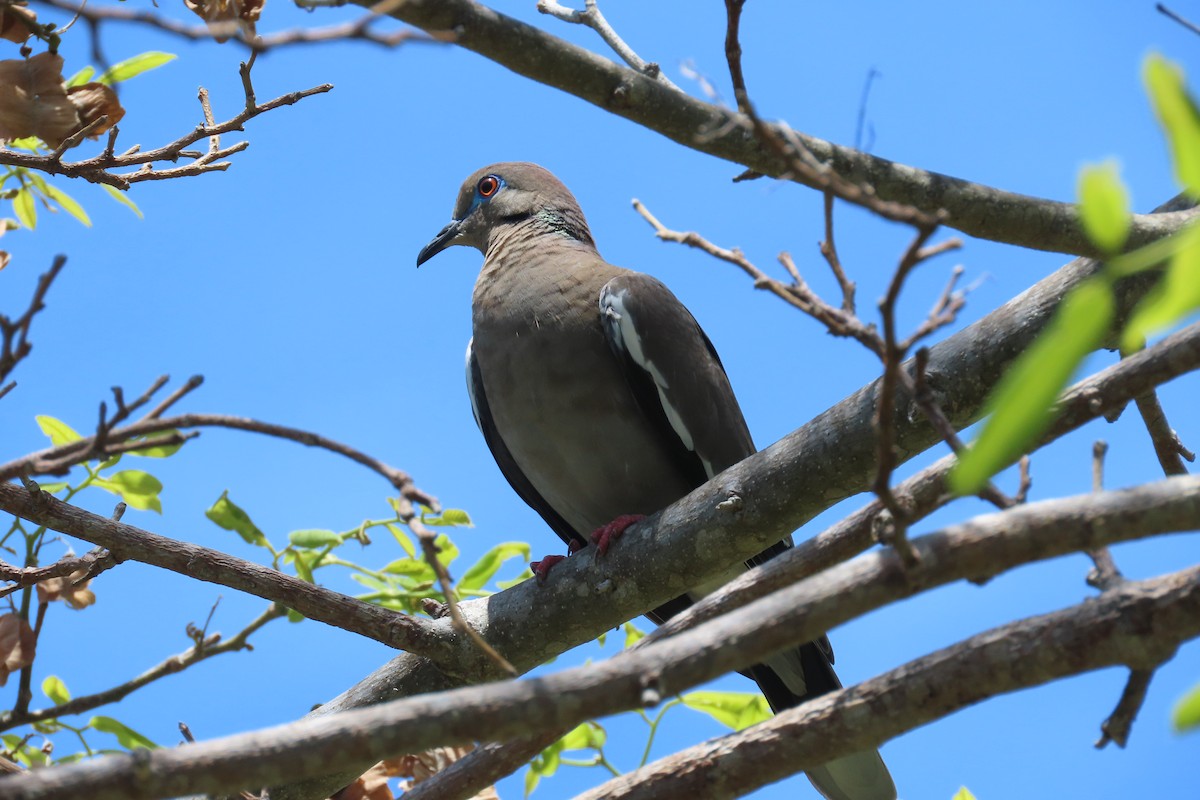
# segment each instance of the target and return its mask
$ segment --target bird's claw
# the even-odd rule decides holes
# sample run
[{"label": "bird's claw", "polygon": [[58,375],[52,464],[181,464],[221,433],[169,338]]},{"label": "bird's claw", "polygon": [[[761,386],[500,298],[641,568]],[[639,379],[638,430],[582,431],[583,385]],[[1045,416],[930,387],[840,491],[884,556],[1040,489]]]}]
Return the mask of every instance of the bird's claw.
[{"label": "bird's claw", "polygon": [[591,541],[597,548],[599,554],[604,555],[612,544],[624,533],[627,528],[644,519],[646,515],[636,514],[627,514],[618,517],[593,531],[591,535]]}]

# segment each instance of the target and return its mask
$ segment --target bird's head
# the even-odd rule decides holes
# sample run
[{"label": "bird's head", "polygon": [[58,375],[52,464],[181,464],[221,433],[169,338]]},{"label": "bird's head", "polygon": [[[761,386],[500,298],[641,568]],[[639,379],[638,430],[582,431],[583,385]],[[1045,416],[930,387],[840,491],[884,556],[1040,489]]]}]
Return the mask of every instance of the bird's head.
[{"label": "bird's head", "polygon": [[531,235],[546,234],[568,237],[592,245],[592,239],[584,216],[572,194],[551,172],[535,164],[524,162],[507,162],[488,166],[476,171],[464,181],[458,195],[452,220],[418,254],[417,267],[451,245],[468,245],[486,253],[489,241],[495,232],[507,226],[527,225]]}]

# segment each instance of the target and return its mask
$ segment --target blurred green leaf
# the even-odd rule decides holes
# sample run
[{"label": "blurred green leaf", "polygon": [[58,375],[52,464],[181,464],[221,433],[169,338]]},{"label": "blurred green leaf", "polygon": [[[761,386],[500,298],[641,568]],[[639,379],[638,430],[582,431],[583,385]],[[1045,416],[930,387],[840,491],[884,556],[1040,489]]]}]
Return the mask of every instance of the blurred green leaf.
[{"label": "blurred green leaf", "polygon": [[516,557],[522,557],[528,561],[530,554],[530,547],[527,543],[519,542],[507,542],[496,545],[492,548],[464,573],[456,588],[460,591],[476,591],[482,589],[494,576],[506,560]]},{"label": "blurred green leaf", "polygon": [[108,85],[124,81],[174,60],[177,56],[165,52],[149,51],[137,55],[113,65],[107,69],[97,78],[96,82]]},{"label": "blurred green leaf", "polygon": [[34,418],[43,433],[50,438],[52,445],[56,447],[76,441],[82,438],[77,432],[64,422],[53,417],[43,415],[39,415]]},{"label": "blurred green leaf", "polygon": [[416,548],[410,537],[397,525],[393,523],[387,523],[386,527],[409,557],[416,556]]},{"label": "blurred green leaf", "polygon": [[629,648],[646,635],[645,632],[640,629],[632,622],[626,622],[623,626],[625,637],[624,647]]},{"label": "blurred green leaf", "polygon": [[446,509],[439,515],[422,514],[422,522],[430,526],[473,527],[473,523],[466,511],[459,509]]},{"label": "blurred green leaf", "polygon": [[771,711],[764,697],[757,693],[698,691],[681,695],[681,699],[686,706],[711,716],[719,722],[737,731],[771,718]]},{"label": "blurred green leaf", "polygon": [[95,72],[95,68],[89,65],[82,68],[68,79],[65,84],[66,88],[82,85],[88,83],[91,79]]},{"label": "blurred green leaf", "polygon": [[80,204],[64,191],[56,187],[51,184],[47,183],[44,187],[46,194],[55,201],[69,214],[81,223],[87,227],[91,227],[91,220]]},{"label": "blurred green leaf", "polygon": [[315,584],[315,580],[313,574],[313,563],[317,554],[309,552],[298,552],[293,554],[292,563],[296,568],[298,577],[302,580],[311,584]]},{"label": "blurred green leaf", "polygon": [[1003,376],[987,402],[991,415],[975,442],[960,457],[948,476],[949,487],[959,495],[976,494],[994,474],[1020,456],[1045,429],[1053,418],[1056,399],[1084,358],[1101,344],[1111,325],[1116,310],[1111,290],[1105,279],[1094,277],[1083,282],[1065,298],[1045,330]]},{"label": "blurred green leaf", "polygon": [[37,213],[34,197],[32,191],[29,187],[21,187],[12,200],[14,212],[17,218],[24,227],[31,230],[36,229]]},{"label": "blurred green leaf", "polygon": [[560,739],[561,750],[597,749],[603,747],[607,740],[606,732],[602,726],[593,721],[586,721],[570,731]]},{"label": "blurred green leaf", "polygon": [[127,193],[120,190],[107,184],[102,184],[102,188],[114,199],[127,207],[135,213],[140,220],[145,218],[139,207],[128,197]]},{"label": "blurred green leaf", "polygon": [[1173,325],[1200,307],[1200,228],[1193,226],[1181,233],[1179,247],[1167,265],[1161,279],[1136,307],[1122,335],[1122,350],[1129,353],[1139,350],[1148,336]]},{"label": "blurred green leaf", "polygon": [[426,580],[433,580],[435,576],[432,567],[421,558],[403,558],[391,562],[382,569],[384,573],[410,576]]},{"label": "blurred green leaf", "polygon": [[976,800],[975,796],[963,785],[953,796],[952,800]]},{"label": "blurred green leaf", "polygon": [[122,746],[129,750],[140,748],[147,749],[158,749],[158,745],[146,737],[113,718],[105,716],[94,716],[89,721],[88,726],[98,731],[115,735]]},{"label": "blurred green leaf", "polygon": [[1188,732],[1200,727],[1200,684],[1197,684],[1180,699],[1173,708],[1171,717],[1173,729],[1178,733]]},{"label": "blurred green leaf", "polygon": [[62,705],[70,700],[71,696],[64,682],[56,676],[50,675],[43,680],[41,688],[44,694],[56,705]]},{"label": "blurred green leaf", "polygon": [[1127,190],[1119,178],[1116,163],[1110,162],[1103,164],[1085,166],[1080,173],[1078,188],[1078,198],[1082,225],[1090,241],[1107,253],[1118,253],[1127,239],[1131,222]]},{"label": "blurred green leaf", "polygon": [[254,524],[246,512],[228,498],[227,489],[221,496],[205,513],[206,517],[223,529],[233,531],[239,534],[245,542],[260,546],[266,546],[267,540],[263,533]]},{"label": "blurred green leaf", "polygon": [[458,548],[446,534],[439,534],[435,540],[435,545],[438,551],[437,560],[444,566],[449,566],[453,561],[457,559],[460,553]]},{"label": "blurred green leaf", "polygon": [[56,482],[44,484],[39,484],[42,491],[53,494],[68,488],[69,484],[66,482]]},{"label": "blurred green leaf", "polygon": [[140,470],[124,470],[107,477],[94,479],[92,485],[118,495],[129,505],[138,509],[162,512],[161,502],[158,496],[162,489],[162,484],[155,476]]},{"label": "blurred green leaf", "polygon": [[1200,114],[1186,90],[1183,73],[1179,66],[1156,54],[1152,54],[1147,57],[1144,67],[1144,78],[1156,115],[1166,134],[1172,155],[1173,166],[1177,181],[1192,197],[1200,197]]},{"label": "blurred green leaf", "polygon": [[288,536],[290,543],[298,547],[313,549],[317,549],[332,545],[336,545],[342,542],[341,536],[332,530],[318,529],[304,529],[290,532]]},{"label": "blurred green leaf", "polygon": [[297,623],[302,621],[306,618],[301,614],[294,610],[289,608],[287,611],[287,618],[289,622],[293,623]]}]

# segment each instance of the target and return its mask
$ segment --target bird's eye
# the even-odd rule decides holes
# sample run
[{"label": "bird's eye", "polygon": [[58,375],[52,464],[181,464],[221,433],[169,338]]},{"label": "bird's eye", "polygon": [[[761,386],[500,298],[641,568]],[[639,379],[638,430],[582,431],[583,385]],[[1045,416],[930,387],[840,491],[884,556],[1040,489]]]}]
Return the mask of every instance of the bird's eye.
[{"label": "bird's eye", "polygon": [[495,175],[488,175],[479,180],[477,184],[477,191],[480,196],[484,198],[489,198],[497,192],[500,186],[500,181]]}]

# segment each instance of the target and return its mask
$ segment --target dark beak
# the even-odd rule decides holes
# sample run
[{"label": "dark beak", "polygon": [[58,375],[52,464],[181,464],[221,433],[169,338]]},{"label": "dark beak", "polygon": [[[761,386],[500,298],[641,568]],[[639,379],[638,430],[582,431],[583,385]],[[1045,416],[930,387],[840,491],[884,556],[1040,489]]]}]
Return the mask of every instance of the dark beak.
[{"label": "dark beak", "polygon": [[419,252],[416,263],[418,267],[437,254],[448,247],[453,245],[460,232],[462,220],[452,220]]}]

